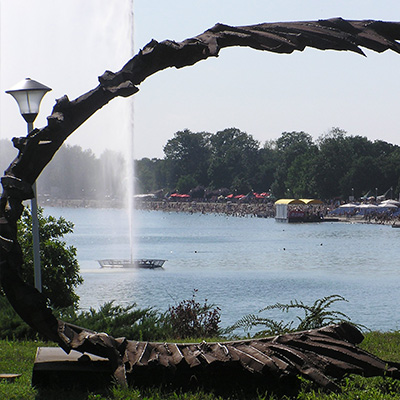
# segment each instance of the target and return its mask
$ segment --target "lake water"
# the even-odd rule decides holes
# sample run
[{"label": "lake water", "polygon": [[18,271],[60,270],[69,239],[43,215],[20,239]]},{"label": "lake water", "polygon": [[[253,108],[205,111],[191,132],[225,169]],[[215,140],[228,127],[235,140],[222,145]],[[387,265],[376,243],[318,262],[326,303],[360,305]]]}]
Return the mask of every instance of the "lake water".
[{"label": "lake water", "polygon": [[[77,289],[82,309],[95,308],[113,299],[117,304],[128,305],[135,303],[140,307],[153,307],[162,311],[182,300],[191,298],[194,289],[198,289],[196,300],[201,302],[206,299],[221,308],[222,326],[230,325],[245,315],[277,302],[288,303],[295,299],[311,305],[316,299],[335,294],[343,296],[349,301],[335,303],[331,309],[346,313],[353,322],[362,324],[371,329],[384,331],[400,329],[398,306],[399,302],[400,268],[398,245],[400,238],[400,229],[394,229],[389,226],[333,222],[302,224],[279,223],[272,219],[177,213],[166,213],[158,211],[136,211],[135,216],[136,257],[141,258],[159,258],[167,260],[162,270],[123,270],[101,269],[95,260],[105,258],[130,258],[127,212],[116,209],[93,209],[53,208],[47,207],[44,214],[61,215],[75,223],[74,234],[66,236],[66,241],[77,248],[84,284]],[[266,316],[279,320],[286,318],[286,314],[277,311]]]}]

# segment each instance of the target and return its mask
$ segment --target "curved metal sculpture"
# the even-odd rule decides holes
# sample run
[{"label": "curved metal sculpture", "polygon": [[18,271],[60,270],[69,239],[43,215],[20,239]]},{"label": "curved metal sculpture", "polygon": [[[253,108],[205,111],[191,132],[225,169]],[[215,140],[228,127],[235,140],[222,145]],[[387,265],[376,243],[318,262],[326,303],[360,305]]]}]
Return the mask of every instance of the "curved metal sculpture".
[{"label": "curved metal sculpture", "polygon": [[[169,372],[162,376],[182,381],[196,375],[199,381],[204,377],[210,377],[216,371],[234,371],[241,376],[253,372],[257,374],[276,376],[287,376],[302,374],[328,388],[336,388],[328,376],[339,377],[348,372],[376,375],[390,374],[398,379],[400,371],[395,364],[386,370],[386,363],[360,350],[354,345],[360,342],[360,333],[346,325],[255,341],[191,345],[141,343],[114,338],[65,323],[56,318],[46,304],[46,297],[22,280],[18,272],[23,262],[21,250],[17,240],[17,221],[20,217],[23,209],[22,201],[33,197],[32,185],[66,139],[71,134],[92,115],[111,100],[119,96],[127,97],[136,93],[138,85],[151,75],[168,67],[180,68],[194,64],[209,57],[216,57],[222,48],[234,46],[244,46],[277,53],[290,53],[296,50],[302,51],[307,46],[323,50],[346,50],[363,54],[360,46],[379,52],[390,50],[400,53],[400,23],[376,21],[348,21],[339,18],[335,19],[306,22],[270,23],[249,26],[235,27],[219,24],[199,35],[179,43],[169,40],[161,42],[151,41],[117,73],[106,71],[99,79],[99,86],[72,101],[65,96],[57,100],[46,126],[32,131],[26,137],[13,139],[14,145],[20,152],[10,165],[1,179],[3,190],[0,200],[0,279],[4,292],[17,313],[35,330],[49,339],[56,342],[67,352],[73,349],[109,358],[113,366],[115,376],[121,384],[127,383],[127,374],[133,376],[156,367]],[[189,367],[190,373],[183,372]]]}]

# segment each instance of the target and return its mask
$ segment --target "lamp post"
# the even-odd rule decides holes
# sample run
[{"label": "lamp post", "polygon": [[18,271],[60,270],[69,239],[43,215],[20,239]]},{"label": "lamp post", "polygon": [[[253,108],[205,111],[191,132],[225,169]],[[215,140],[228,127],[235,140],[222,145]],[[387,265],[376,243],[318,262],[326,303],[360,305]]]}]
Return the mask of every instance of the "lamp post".
[{"label": "lamp post", "polygon": [[[17,102],[22,116],[27,123],[27,130],[28,134],[33,130],[34,126],[33,124],[39,112],[40,104],[45,94],[52,89],[36,81],[28,78],[14,85],[11,89],[5,92],[12,95]],[[41,292],[42,288],[40,257],[39,226],[37,211],[37,205],[36,182],[34,182],[33,187],[34,196],[31,201],[32,215],[32,228],[33,244],[34,266],[34,280],[35,288]]]}]

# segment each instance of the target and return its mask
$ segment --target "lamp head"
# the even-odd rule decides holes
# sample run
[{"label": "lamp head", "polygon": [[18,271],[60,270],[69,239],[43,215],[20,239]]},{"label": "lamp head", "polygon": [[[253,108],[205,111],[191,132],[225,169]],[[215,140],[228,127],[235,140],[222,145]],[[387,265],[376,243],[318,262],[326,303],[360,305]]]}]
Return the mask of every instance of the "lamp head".
[{"label": "lamp head", "polygon": [[19,106],[21,114],[27,123],[32,123],[37,117],[42,99],[47,92],[52,90],[52,89],[36,81],[29,78],[26,79],[16,84],[11,89],[6,91],[6,93],[11,94],[17,102]]}]

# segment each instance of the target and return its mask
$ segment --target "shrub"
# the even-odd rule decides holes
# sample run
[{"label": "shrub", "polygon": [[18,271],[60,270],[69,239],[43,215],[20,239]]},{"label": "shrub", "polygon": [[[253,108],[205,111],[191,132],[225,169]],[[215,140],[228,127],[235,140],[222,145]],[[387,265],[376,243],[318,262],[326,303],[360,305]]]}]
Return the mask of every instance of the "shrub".
[{"label": "shrub", "polygon": [[17,340],[26,340],[28,339],[33,340],[37,339],[37,333],[27,324],[20,318],[11,305],[6,297],[0,295],[0,339]]},{"label": "shrub", "polygon": [[74,308],[65,309],[59,312],[60,318],[67,322],[98,332],[104,332],[114,337],[126,337],[127,339],[151,341],[162,340],[166,338],[164,331],[162,317],[159,313],[151,308],[140,309],[136,308],[136,304],[124,307],[120,305],[115,305],[112,300],[102,305],[98,311],[92,308],[88,311],[83,311],[78,314]]},{"label": "shrub", "polygon": [[212,304],[208,304],[206,298],[203,305],[196,300],[196,294],[198,290],[195,289],[191,299],[187,300],[183,300],[175,306],[170,306],[166,314],[166,322],[170,324],[172,337],[180,339],[187,338],[208,338],[218,336],[221,334],[220,323],[220,308]]},{"label": "shrub", "polygon": [[[72,222],[66,220],[62,217],[58,218],[43,215],[43,208],[38,208],[38,215],[40,242],[40,253],[43,289],[43,293],[49,300],[51,306],[58,307],[67,307],[77,305],[79,298],[74,289],[84,281],[79,272],[79,267],[76,255],[76,248],[67,245],[63,239],[65,235],[73,232],[74,226]],[[24,263],[22,267],[21,275],[24,281],[33,286],[34,278],[32,223],[31,209],[25,208],[18,223],[18,239],[22,250]]]}]

